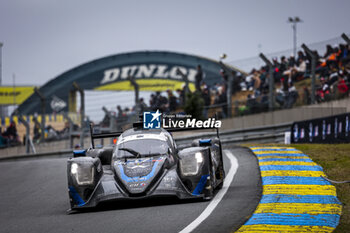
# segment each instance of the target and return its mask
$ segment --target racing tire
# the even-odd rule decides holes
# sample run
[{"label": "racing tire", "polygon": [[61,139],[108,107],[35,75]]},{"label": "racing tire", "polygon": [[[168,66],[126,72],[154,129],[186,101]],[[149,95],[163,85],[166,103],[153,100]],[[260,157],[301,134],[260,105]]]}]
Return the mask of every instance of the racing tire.
[{"label": "racing tire", "polygon": [[204,195],[203,199],[206,200],[211,200],[213,198],[214,194],[214,176],[211,168],[209,174],[209,179],[207,181],[205,188]]},{"label": "racing tire", "polygon": [[222,188],[224,183],[225,173],[224,169],[223,164],[222,164],[219,169],[220,174],[220,178],[221,182],[217,187],[219,189],[221,189]]},{"label": "racing tire", "polygon": [[222,189],[223,185],[224,182],[222,181],[217,187],[218,189]]}]

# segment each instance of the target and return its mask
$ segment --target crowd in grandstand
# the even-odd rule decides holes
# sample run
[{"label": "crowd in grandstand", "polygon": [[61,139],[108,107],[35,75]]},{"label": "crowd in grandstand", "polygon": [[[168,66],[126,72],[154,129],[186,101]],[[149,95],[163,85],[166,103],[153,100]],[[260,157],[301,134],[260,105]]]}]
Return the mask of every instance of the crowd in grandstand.
[{"label": "crowd in grandstand", "polygon": [[[268,110],[269,106],[269,66],[263,66],[258,69],[253,69],[247,76],[233,70],[231,74],[227,74],[224,69],[220,71],[223,80],[210,86],[206,84],[203,73],[200,66],[198,65],[195,80],[195,90],[203,101],[203,117],[208,117],[208,109],[214,107],[221,110],[220,115],[224,119],[227,115],[227,96],[229,75],[232,75],[233,79],[231,89],[231,95],[238,93],[238,96],[247,96],[244,103],[237,101],[233,101],[235,112],[239,115],[263,112]],[[311,75],[311,57],[303,52],[298,50],[297,56],[274,58],[272,59],[273,67],[273,77],[275,85],[275,99],[276,103],[275,108],[278,107],[282,109],[291,108],[300,100],[300,104],[311,104],[311,86],[310,82],[303,82],[303,85],[297,85],[299,81],[309,79]],[[327,45],[325,54],[321,55],[314,51],[316,55],[316,76],[317,80],[315,100],[318,103],[338,98],[349,96],[350,82],[350,45],[339,44],[335,46]],[[186,103],[186,93],[191,90],[185,83],[182,88],[175,91],[169,90],[162,92],[158,91],[150,95],[149,103],[146,103],[142,97],[137,106],[122,109],[119,105],[114,113],[116,123],[124,124],[141,112],[159,110],[164,113],[171,113],[184,111]],[[5,131],[0,133],[0,145],[10,145],[19,141],[14,121]],[[45,128],[45,138],[54,140],[58,139],[67,138],[69,128],[67,125],[62,131],[58,131],[49,126]],[[39,122],[36,121],[33,129],[33,142],[39,142],[41,137],[41,128]],[[110,115],[107,113],[100,125],[103,127],[109,127],[111,122]]]},{"label": "crowd in grandstand", "polygon": [[[349,45],[340,44],[335,46],[327,45],[327,49],[325,54],[321,55],[314,51],[316,55],[316,75],[317,79],[316,94],[316,100],[318,103],[330,100],[336,98],[348,96],[349,92],[350,70],[350,62]],[[294,87],[298,81],[310,78],[311,66],[311,57],[299,50],[297,57],[291,56],[287,58],[283,55],[279,60],[273,57],[273,76],[276,87],[276,101],[281,108],[290,108],[294,106],[298,98],[302,95],[304,104],[311,104],[311,85],[305,86],[299,91]],[[265,110],[268,104],[268,99],[266,95],[268,92],[268,81],[269,66],[263,66],[259,69],[253,69],[248,76],[240,80],[240,90],[243,91],[249,90],[254,92],[248,95],[246,107],[243,111],[256,112],[260,110]]]},{"label": "crowd in grandstand", "polygon": [[[262,112],[268,110],[269,102],[269,66],[263,66],[258,69],[253,69],[249,74],[245,76],[236,71],[231,74],[227,74],[224,70],[220,71],[222,78],[221,82],[216,83],[211,86],[207,85],[203,77],[203,73],[200,66],[198,66],[195,78],[195,90],[200,93],[204,103],[203,115],[207,118],[207,112],[208,108],[213,107],[221,108],[221,116],[226,118],[227,112],[227,104],[228,76],[233,75],[233,81],[231,90],[231,94],[248,92],[246,100],[244,104],[240,103],[235,107],[238,114],[246,114]],[[273,75],[275,86],[275,99],[276,103],[275,107],[283,109],[292,108],[296,104],[298,99],[301,99],[302,104],[311,104],[311,83],[297,89],[295,84],[302,80],[309,79],[311,75],[311,56],[299,50],[296,57],[292,55],[288,58],[284,56],[272,59],[273,67]],[[344,97],[349,95],[350,81],[350,45],[339,44],[335,46],[327,45],[327,51],[322,56],[315,51],[316,57],[316,73],[317,81],[315,98],[317,103],[327,101],[336,98]],[[168,90],[163,93],[157,92],[151,94],[149,104],[145,103],[143,99],[140,99],[140,107],[141,112],[148,110],[156,111],[158,108],[161,112],[170,113],[184,108],[186,95],[186,88],[185,84],[183,88],[175,91]],[[137,113],[135,108],[126,108],[122,110],[119,105],[118,110],[118,118],[121,119]]]}]

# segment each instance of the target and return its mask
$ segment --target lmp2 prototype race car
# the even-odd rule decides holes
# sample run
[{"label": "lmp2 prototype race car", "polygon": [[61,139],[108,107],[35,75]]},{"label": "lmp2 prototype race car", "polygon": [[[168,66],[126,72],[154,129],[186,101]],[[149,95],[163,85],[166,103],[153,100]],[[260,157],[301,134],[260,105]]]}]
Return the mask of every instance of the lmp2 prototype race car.
[{"label": "lmp2 prototype race car", "polygon": [[[214,190],[222,187],[225,175],[224,170],[221,144],[217,130],[217,137],[209,139],[198,139],[193,141],[191,147],[179,150],[171,134],[166,129],[144,129],[138,123],[134,123],[133,127],[121,133],[94,134],[92,128],[90,127],[92,149],[73,151],[73,158],[68,159],[67,164],[68,186],[71,210],[97,206],[98,203],[106,201],[132,199],[140,199],[163,196],[175,196],[180,199],[199,198],[210,200],[214,194]],[[99,149],[94,149],[94,138],[118,137],[116,144],[112,147],[106,147]]]}]

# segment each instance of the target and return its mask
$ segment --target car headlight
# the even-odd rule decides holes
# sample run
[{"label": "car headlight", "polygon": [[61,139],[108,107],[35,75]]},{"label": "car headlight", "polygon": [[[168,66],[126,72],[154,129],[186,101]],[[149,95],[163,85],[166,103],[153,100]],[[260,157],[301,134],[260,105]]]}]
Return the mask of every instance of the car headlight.
[{"label": "car headlight", "polygon": [[190,176],[197,175],[201,166],[203,162],[203,155],[201,152],[197,152],[193,155],[195,156],[188,156],[181,158],[180,163],[180,168],[182,175],[186,176]]},{"label": "car headlight", "polygon": [[93,164],[82,164],[72,163],[71,166],[71,173],[73,177],[75,177],[76,182],[77,180],[78,185],[89,185],[93,184],[94,180],[95,170],[94,166],[91,165]]}]

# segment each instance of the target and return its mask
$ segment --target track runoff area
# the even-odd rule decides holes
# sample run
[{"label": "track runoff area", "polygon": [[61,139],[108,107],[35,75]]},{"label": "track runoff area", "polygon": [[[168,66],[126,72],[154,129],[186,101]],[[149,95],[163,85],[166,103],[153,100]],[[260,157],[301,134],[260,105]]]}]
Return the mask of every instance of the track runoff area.
[{"label": "track runoff area", "polygon": [[1,232],[144,232],[322,232],[332,232],[339,222],[341,211],[341,204],[336,197],[335,187],[321,177],[325,175],[320,167],[306,155],[299,151],[288,147],[259,147],[245,148],[232,146],[224,148],[224,159],[226,175],[223,187],[210,202],[191,201],[187,202],[175,201],[152,201],[109,204],[93,210],[67,216],[66,211],[69,207],[66,186],[66,158],[49,158],[9,161],[0,162],[0,176],[1,194],[0,206],[4,211],[0,212]]}]

